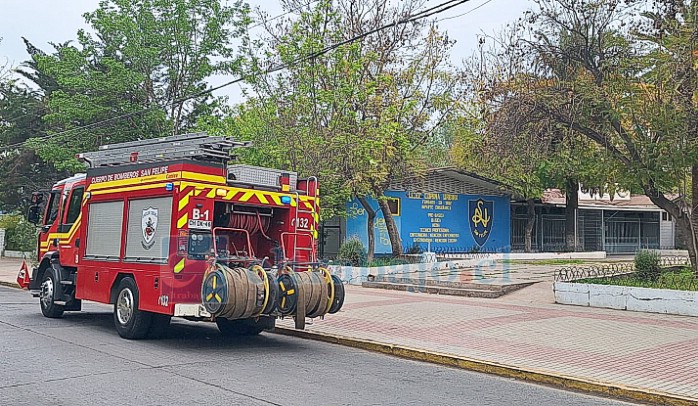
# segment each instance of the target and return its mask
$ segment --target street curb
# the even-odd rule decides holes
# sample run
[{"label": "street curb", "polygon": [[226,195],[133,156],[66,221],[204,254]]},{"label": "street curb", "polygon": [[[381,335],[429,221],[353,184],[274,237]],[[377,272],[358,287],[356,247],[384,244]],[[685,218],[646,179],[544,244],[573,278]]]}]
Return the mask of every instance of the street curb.
[{"label": "street curb", "polygon": [[692,399],[674,395],[637,388],[599,382],[561,375],[556,375],[546,372],[531,370],[480,360],[400,346],[327,334],[323,334],[280,327],[276,327],[272,332],[278,334],[325,342],[396,356],[402,358],[452,367],[550,386],[618,399],[636,401],[645,403],[678,406],[698,405],[698,399]]},{"label": "street curb", "polygon": [[21,289],[19,285],[15,282],[0,281],[0,286],[3,286],[12,288]]}]

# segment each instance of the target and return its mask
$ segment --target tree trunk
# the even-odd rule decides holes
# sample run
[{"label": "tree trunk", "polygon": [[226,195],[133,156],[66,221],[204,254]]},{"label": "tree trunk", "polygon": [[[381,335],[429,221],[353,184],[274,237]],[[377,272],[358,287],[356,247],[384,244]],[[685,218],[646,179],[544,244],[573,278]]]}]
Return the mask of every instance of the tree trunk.
[{"label": "tree trunk", "polygon": [[532,250],[532,235],[536,219],[535,204],[534,199],[527,199],[527,221],[525,229],[525,252],[530,253]]},{"label": "tree trunk", "polygon": [[570,252],[577,251],[577,226],[576,222],[577,218],[579,182],[569,178],[566,182],[566,209],[565,234],[566,250]]},{"label": "tree trunk", "polygon": [[696,270],[696,255],[695,242],[692,242],[691,239],[695,240],[696,236],[695,231],[695,227],[692,227],[692,221],[687,215],[683,215],[680,217],[676,218],[676,223],[677,227],[681,228],[687,240],[685,242],[689,253],[689,257],[694,274],[698,275],[698,273]]},{"label": "tree trunk", "polygon": [[692,268],[694,273],[698,276],[698,226],[698,218],[696,207],[696,202],[698,198],[698,191],[696,190],[698,183],[698,166],[692,166],[692,197],[693,201],[685,210],[678,204],[674,201],[668,199],[661,193],[659,193],[653,185],[646,185],[645,189],[645,193],[655,205],[668,212],[676,221],[676,225],[682,230],[685,237],[685,243],[687,247]]},{"label": "tree trunk", "polygon": [[383,214],[385,221],[391,244],[392,252],[393,256],[402,256],[403,252],[401,239],[396,225],[388,204],[384,198],[379,198],[378,200],[380,208]]},{"label": "tree trunk", "polygon": [[376,212],[370,205],[364,196],[357,198],[365,210],[367,214],[367,239],[368,243],[367,252],[367,262],[370,263],[373,261],[375,252],[375,243],[374,226],[375,222]]}]

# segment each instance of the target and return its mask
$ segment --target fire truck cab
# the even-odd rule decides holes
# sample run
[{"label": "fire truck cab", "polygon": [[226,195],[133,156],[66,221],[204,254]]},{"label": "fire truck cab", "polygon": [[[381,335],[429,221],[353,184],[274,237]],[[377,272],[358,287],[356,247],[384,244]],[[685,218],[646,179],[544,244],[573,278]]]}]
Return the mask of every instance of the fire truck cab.
[{"label": "fire truck cab", "polygon": [[339,311],[344,301],[343,283],[316,260],[319,213],[319,189],[317,178],[300,179],[292,172],[229,163],[233,149],[248,146],[229,137],[215,137],[197,133],[104,146],[98,151],[77,156],[89,165],[86,172],[56,183],[47,198],[34,193],[29,217],[37,217],[38,207],[45,201],[38,244],[38,265],[32,269],[29,290],[40,299],[41,311],[45,317],[60,317],[64,311],[79,311],[83,300],[113,304],[115,328],[122,337],[134,339],[160,336],[169,324],[171,317],[215,321],[224,335],[252,335],[273,327],[277,317],[294,317],[297,328],[303,328],[306,317],[319,317]]}]

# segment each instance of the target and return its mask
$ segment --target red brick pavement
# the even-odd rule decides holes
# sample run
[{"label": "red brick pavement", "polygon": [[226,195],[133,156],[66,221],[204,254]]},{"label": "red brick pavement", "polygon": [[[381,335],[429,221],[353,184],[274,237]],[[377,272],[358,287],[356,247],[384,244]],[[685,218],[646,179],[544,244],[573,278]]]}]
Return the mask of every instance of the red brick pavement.
[{"label": "red brick pavement", "polygon": [[[698,399],[698,318],[639,313],[558,305],[526,295],[526,290],[498,299],[461,298],[353,287],[347,288],[347,302],[341,312],[314,322],[307,327],[309,331],[439,352],[531,370],[611,384],[644,389]],[[532,296],[550,287],[540,286],[529,288]]]}]

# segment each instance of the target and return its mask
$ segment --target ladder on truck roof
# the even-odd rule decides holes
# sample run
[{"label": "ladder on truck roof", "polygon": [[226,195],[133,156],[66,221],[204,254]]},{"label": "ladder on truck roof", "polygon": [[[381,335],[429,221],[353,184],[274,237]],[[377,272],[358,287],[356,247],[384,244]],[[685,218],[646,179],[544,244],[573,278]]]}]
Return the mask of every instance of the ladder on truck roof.
[{"label": "ladder on truck roof", "polygon": [[166,160],[191,159],[205,161],[226,163],[234,157],[229,152],[235,148],[247,147],[251,146],[251,141],[239,142],[228,136],[209,136],[204,132],[170,136],[101,146],[98,151],[77,154],[78,159],[87,163],[92,167],[107,166],[114,166],[128,164],[154,162]]},{"label": "ladder on truck roof", "polygon": [[[318,215],[318,206],[317,202],[318,192],[318,179],[314,175],[305,180],[307,187],[306,194],[313,198],[310,210],[302,208],[298,192],[296,192],[296,197],[297,201],[295,213],[294,229],[294,233],[282,233],[282,245],[284,238],[289,236],[293,238],[293,256],[290,261],[293,265],[297,263],[299,251],[307,251],[309,262],[314,263],[317,259],[317,248],[314,243],[315,239],[315,233],[320,231],[318,229],[310,230],[299,229],[299,214],[303,213],[308,214],[313,217],[312,223],[316,228],[320,224],[315,224],[314,217]],[[298,237],[309,237],[311,242],[310,247],[298,247]],[[312,186],[312,195],[311,192],[311,184]]]}]

